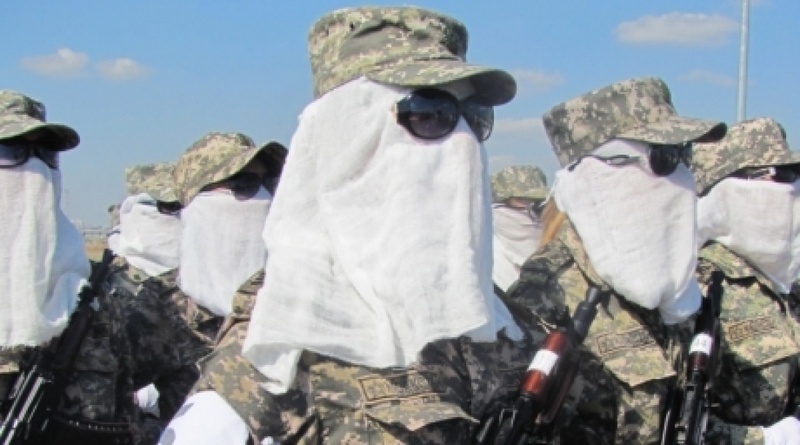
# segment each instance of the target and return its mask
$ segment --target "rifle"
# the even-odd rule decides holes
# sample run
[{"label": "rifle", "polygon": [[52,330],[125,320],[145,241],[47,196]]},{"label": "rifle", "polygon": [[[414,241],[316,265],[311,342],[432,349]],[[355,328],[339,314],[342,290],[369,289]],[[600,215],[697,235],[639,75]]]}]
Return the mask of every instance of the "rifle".
[{"label": "rifle", "polygon": [[719,317],[721,300],[723,292],[722,286],[723,274],[719,271],[714,271],[711,276],[711,281],[707,289],[707,295],[703,300],[700,313],[695,322],[695,328],[689,351],[684,384],[672,388],[668,397],[667,411],[664,417],[661,445],[679,444],[684,445],[700,445],[705,443],[705,436],[710,407],[710,394],[713,387],[713,380],[718,370],[720,335]]},{"label": "rifle", "polygon": [[67,328],[47,347],[35,348],[28,365],[19,373],[9,394],[2,404],[3,421],[0,427],[0,445],[17,445],[29,443],[40,443],[59,401],[67,377],[71,370],[77,352],[93,320],[95,311],[93,307],[97,294],[106,276],[114,254],[106,248],[101,262],[94,269],[89,279],[89,283],[81,288],[77,307],[71,316]]},{"label": "rifle", "polygon": [[578,348],[582,344],[597,313],[597,306],[603,297],[598,288],[590,287],[587,291],[585,301],[579,303],[572,318],[569,317],[568,308],[564,307],[556,313],[558,328],[550,332],[535,355],[520,385],[518,396],[512,407],[503,407],[484,418],[473,439],[474,445],[521,445],[529,443],[546,443],[551,431],[556,417],[571,387],[578,370]]}]

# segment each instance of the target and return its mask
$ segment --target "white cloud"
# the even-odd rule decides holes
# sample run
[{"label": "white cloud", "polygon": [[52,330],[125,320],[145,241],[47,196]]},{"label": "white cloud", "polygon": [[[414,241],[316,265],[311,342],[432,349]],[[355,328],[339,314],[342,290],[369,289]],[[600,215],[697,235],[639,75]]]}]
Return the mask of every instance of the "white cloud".
[{"label": "white cloud", "polygon": [[118,58],[114,59],[100,61],[95,64],[95,68],[97,72],[101,77],[112,80],[130,80],[145,77],[150,71],[148,68],[129,58]]},{"label": "white cloud", "polygon": [[735,78],[707,70],[695,69],[682,76],[681,75],[681,80],[706,83],[719,86],[728,87],[733,87],[737,85],[737,81]]},{"label": "white cloud", "polygon": [[509,71],[516,79],[520,92],[530,92],[537,93],[549,91],[556,87],[561,86],[564,82],[564,77],[558,72],[548,73],[542,70],[534,70],[518,69]]},{"label": "white cloud", "polygon": [[738,22],[725,16],[674,12],[659,16],[647,16],[631,21],[624,22],[617,26],[615,33],[618,39],[623,42],[637,44],[665,44],[695,46],[720,46],[727,42],[730,36],[736,33],[739,27]]},{"label": "white cloud", "polygon": [[53,77],[76,77],[82,75],[89,60],[89,58],[86,54],[74,51],[68,48],[60,48],[55,53],[37,56],[26,57],[22,59],[21,64],[25,69],[44,76]]}]

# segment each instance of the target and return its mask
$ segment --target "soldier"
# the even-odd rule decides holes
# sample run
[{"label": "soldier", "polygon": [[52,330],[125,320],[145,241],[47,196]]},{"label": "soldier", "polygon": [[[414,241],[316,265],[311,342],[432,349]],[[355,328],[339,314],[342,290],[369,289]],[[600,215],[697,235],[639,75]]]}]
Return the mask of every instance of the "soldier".
[{"label": "soldier", "polygon": [[[65,125],[45,122],[45,105],[20,93],[0,90],[0,217],[3,223],[0,232],[0,319],[0,397],[5,400],[14,381],[21,371],[30,369],[30,361],[37,347],[45,354],[51,354],[57,338],[66,328],[78,302],[78,294],[90,272],[90,264],[86,256],[82,236],[65,216],[60,206],[61,178],[59,167],[60,153],[78,146],[79,137],[75,130]],[[55,379],[60,396],[54,401],[44,437],[34,439],[36,443],[142,443],[142,434],[136,425],[138,413],[132,399],[131,357],[116,300],[100,293],[89,308],[93,316],[84,337],[71,339],[79,344],[72,366],[58,368]]]},{"label": "soldier", "polygon": [[725,135],[725,124],[677,116],[666,83],[656,78],[638,78],[615,83],[557,105],[543,116],[545,128],[562,167],[556,174],[551,199],[544,210],[544,226],[540,249],[523,265],[520,279],[509,291],[509,298],[527,306],[541,321],[543,329],[552,329],[557,312],[566,306],[572,308],[582,301],[589,286],[612,291],[593,323],[581,350],[580,371],[562,415],[561,443],[659,443],[660,414],[669,385],[676,375],[668,355],[680,356],[680,345],[669,333],[699,308],[701,294],[693,273],[696,262],[694,181],[688,165],[692,141],[715,141]]},{"label": "soldier", "polygon": [[109,206],[107,210],[109,214],[110,224],[107,234],[107,246],[111,251],[116,253],[118,248],[119,236],[120,212],[120,204],[113,204]]},{"label": "soldier", "polygon": [[148,164],[125,169],[128,197],[121,206],[118,249],[106,282],[107,291],[117,299],[121,307],[136,369],[133,377],[135,388],[142,388],[135,394],[138,405],[147,415],[142,420],[148,443],[155,443],[167,423],[181,405],[199,375],[195,362],[211,350],[207,342],[190,328],[171,297],[177,290],[176,282],[181,225],[178,215],[180,207],[173,190],[173,164]]},{"label": "soldier", "polygon": [[266,258],[266,251],[261,238],[264,222],[270,207],[286,153],[286,148],[276,142],[269,142],[258,148],[250,137],[237,133],[224,133],[212,132],[199,139],[180,157],[174,169],[175,191],[182,206],[180,217],[183,228],[180,245],[180,269],[178,282],[181,291],[172,295],[192,328],[201,335],[210,347],[213,342],[224,318],[231,313],[233,297],[239,287],[255,273],[262,271]]},{"label": "soldier", "polygon": [[[257,292],[249,326],[242,318],[223,338],[221,345],[203,363],[198,390],[162,437],[162,444],[244,443],[249,436],[251,443],[452,444],[468,443],[478,418],[512,397],[533,352],[533,344],[492,289],[490,262],[491,249],[490,198],[483,143],[493,126],[493,107],[512,100],[517,85],[505,71],[465,63],[466,29],[460,22],[436,12],[413,7],[365,7],[334,11],[317,21],[308,35],[316,99],[303,111],[264,233],[269,256],[263,285]],[[208,426],[199,432],[191,430],[199,421]]]},{"label": "soldier", "polygon": [[518,279],[522,263],[536,250],[541,234],[541,205],[549,194],[544,173],[536,166],[510,166],[491,176],[493,228],[493,281],[500,292],[504,292]]},{"label": "soldier", "polygon": [[692,163],[697,180],[699,245],[703,246],[699,253],[698,276],[702,283],[709,283],[712,272],[718,271],[724,274],[720,320],[722,327],[722,352],[720,376],[714,383],[712,416],[709,425],[708,443],[761,444],[800,444],[800,420],[785,413],[792,413],[797,406],[789,406],[792,380],[797,376],[800,353],[800,326],[787,310],[787,295],[800,270],[800,196],[798,189],[800,174],[800,154],[790,151],[777,122],[769,118],[759,118],[742,122],[731,127],[725,139],[713,144],[697,144]]}]

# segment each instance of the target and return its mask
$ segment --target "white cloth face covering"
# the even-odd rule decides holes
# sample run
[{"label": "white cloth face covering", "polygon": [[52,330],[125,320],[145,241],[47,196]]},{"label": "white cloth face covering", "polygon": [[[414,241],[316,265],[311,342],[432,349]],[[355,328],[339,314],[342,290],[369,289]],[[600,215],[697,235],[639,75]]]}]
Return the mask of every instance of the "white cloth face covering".
[{"label": "white cloth face covering", "polygon": [[647,309],[659,308],[664,323],[673,324],[686,319],[699,308],[701,297],[695,274],[697,258],[696,207],[695,182],[690,170],[681,163],[672,174],[662,177],[653,174],[648,164],[649,147],[639,141],[613,140],[596,148],[593,154],[604,157],[619,155],[638,156],[641,162],[616,167],[596,158],[585,157],[570,171],[568,167],[557,172],[553,195],[558,208],[568,216],[580,237],[592,265],[602,279],[627,300]]},{"label": "white cloth face covering", "polygon": [[432,341],[466,335],[476,341],[493,342],[502,328],[510,339],[519,339],[523,336],[504,304],[494,295],[491,277],[491,231],[490,196],[485,151],[462,118],[454,132],[440,139],[426,141],[415,138],[397,123],[392,107],[410,91],[359,78],[333,90],[306,107],[300,119],[281,178],[281,187],[263,232],[269,255],[264,286],[259,291],[243,352],[269,380],[265,388],[277,394],[285,391],[292,382],[301,350],[308,350],[367,367],[406,367],[415,362],[421,350]]},{"label": "white cloth face covering", "polygon": [[786,184],[769,181],[726,178],[715,185],[698,201],[698,229],[701,244],[709,240],[717,241],[743,257],[772,281],[780,293],[788,293],[800,270],[800,183]]},{"label": "white cloth face covering", "polygon": [[505,291],[519,278],[521,266],[536,249],[541,237],[541,222],[531,214],[528,209],[512,207],[501,203],[492,204],[493,226],[493,281],[501,290]]},{"label": "white cloth face covering", "polygon": [[90,273],[90,264],[86,256],[83,237],[62,211],[60,206],[61,184],[60,172],[49,168],[44,162],[32,156],[26,163],[19,166],[0,170],[0,282],[0,348],[41,345],[62,332],[77,304],[77,295]]},{"label": "white cloth face covering", "polygon": [[155,201],[147,193],[126,197],[120,208],[120,233],[117,253],[124,258],[132,265],[142,270],[150,276],[157,276],[178,267],[179,261],[178,251],[180,243],[181,223],[177,215],[168,215],[160,213],[155,205]]},{"label": "white cloth face covering", "polygon": [[249,435],[245,422],[221,396],[213,391],[201,391],[188,397],[179,411],[170,422],[158,441],[158,445],[217,445],[221,444],[242,445],[247,443]]},{"label": "white cloth face covering", "polygon": [[267,253],[261,235],[272,200],[271,194],[262,187],[256,195],[246,200],[240,200],[225,190],[216,190],[201,192],[181,211],[180,217],[183,227],[180,250],[179,288],[195,301],[217,315],[226,316],[231,312],[233,296],[242,284],[265,264]]}]

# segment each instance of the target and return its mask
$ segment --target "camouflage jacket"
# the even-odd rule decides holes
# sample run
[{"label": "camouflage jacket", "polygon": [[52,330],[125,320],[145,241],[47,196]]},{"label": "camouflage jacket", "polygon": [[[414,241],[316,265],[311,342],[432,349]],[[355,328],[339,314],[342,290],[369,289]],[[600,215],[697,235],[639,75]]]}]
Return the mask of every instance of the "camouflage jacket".
[{"label": "camouflage jacket", "polygon": [[194,300],[177,287],[171,294],[171,298],[181,314],[185,321],[190,326],[192,330],[204,340],[209,348],[213,345],[225,317],[219,316],[215,314],[206,308],[197,304]]},{"label": "camouflage jacket", "polygon": [[131,265],[123,257],[116,257],[105,283],[107,292],[119,303],[125,324],[126,334],[130,342],[134,369],[133,380],[136,389],[153,383],[159,393],[158,401],[160,418],[158,435],[183,403],[199,374],[196,363],[201,357],[210,352],[209,344],[189,327],[171,297],[176,288],[174,270],[153,278]]},{"label": "camouflage jacket", "polygon": [[[560,427],[555,433],[560,443],[604,444],[659,443],[661,409],[665,405],[667,390],[677,377],[673,365],[681,353],[682,333],[690,332],[680,326],[668,328],[662,324],[658,312],[633,305],[611,290],[607,301],[603,302],[580,351],[580,370],[561,412]],[[583,301],[588,287],[592,285],[608,291],[610,287],[601,280],[592,267],[579,238],[571,223],[565,219],[555,239],[534,253],[522,267],[520,279],[509,290],[508,297],[531,310],[544,330],[555,328],[556,313],[566,305],[573,311],[579,302]]]},{"label": "camouflage jacket", "polygon": [[[475,343],[464,337],[431,343],[421,352],[419,365],[402,369],[370,369],[309,352],[302,355],[293,387],[285,394],[278,396],[266,392],[260,385],[265,378],[240,354],[255,296],[263,279],[263,273],[252,278],[240,291],[234,301],[234,312],[225,324],[214,352],[201,362],[201,377],[196,390],[213,390],[220,394],[246,422],[254,444],[266,437],[272,437],[282,443],[313,444],[469,444],[471,435],[480,418],[503,403],[508,403],[516,391],[534,351],[532,336],[514,343],[501,335],[496,343]],[[525,331],[525,313],[515,313]]]},{"label": "camouflage jacket", "polygon": [[[110,296],[104,292],[100,292],[97,299],[98,309],[79,349],[73,365],[73,372],[68,378],[57,412],[62,415],[81,420],[104,422],[122,422],[132,425],[135,444],[149,443],[140,423],[140,412],[134,404],[133,363],[130,346],[122,321],[122,310],[119,300]],[[30,358],[32,348],[16,348],[11,350],[0,351],[0,394],[5,395],[17,374],[25,365],[26,360]]]},{"label": "camouflage jacket", "polygon": [[707,286],[713,271],[721,271],[724,275],[720,320],[722,328],[722,351],[720,377],[715,382],[713,397],[713,411],[708,430],[710,443],[755,444],[763,444],[763,436],[758,426],[768,426],[783,418],[790,392],[790,383],[797,370],[800,351],[798,334],[800,326],[788,313],[786,299],[779,294],[770,280],[739,256],[721,244],[712,242],[699,251],[698,280]]}]

